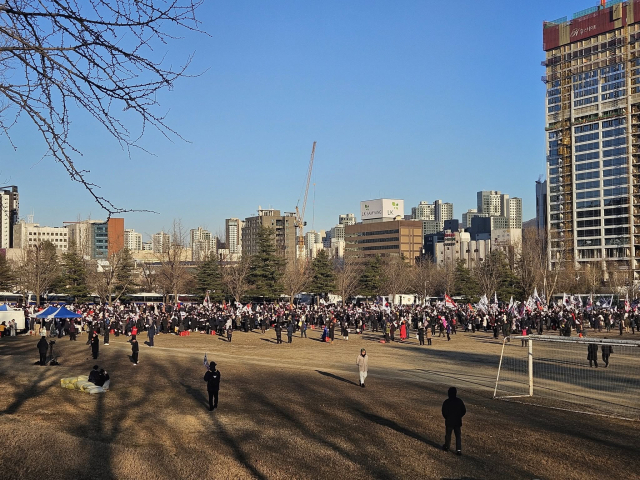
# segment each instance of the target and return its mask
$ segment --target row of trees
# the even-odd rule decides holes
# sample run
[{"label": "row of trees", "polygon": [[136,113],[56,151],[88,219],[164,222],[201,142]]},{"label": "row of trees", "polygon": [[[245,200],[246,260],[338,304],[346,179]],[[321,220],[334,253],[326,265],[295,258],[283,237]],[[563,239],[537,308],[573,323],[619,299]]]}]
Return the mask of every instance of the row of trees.
[{"label": "row of trees", "polygon": [[299,293],[334,294],[342,297],[388,295],[401,293],[415,294],[422,298],[448,293],[475,302],[483,293],[491,297],[495,291],[501,300],[526,298],[535,288],[549,298],[556,292],[602,293],[617,292],[630,285],[627,272],[616,269],[615,265],[590,264],[578,270],[571,261],[556,270],[548,270],[543,238],[534,231],[524,230],[522,247],[509,254],[495,250],[469,270],[464,261],[438,266],[427,258],[412,265],[398,257],[384,258],[375,256],[365,263],[330,259],[325,251],[321,251],[312,262],[299,259],[287,262],[276,248],[273,231],[264,227],[258,234],[258,254],[232,264],[222,266],[215,255],[201,262],[194,270],[185,264],[185,236],[178,221],[173,227],[172,248],[159,255],[154,263],[135,263],[128,249],[112,254],[102,261],[87,260],[71,245],[68,252],[58,255],[53,244],[46,242],[27,248],[18,261],[10,263],[0,255],[0,289],[43,295],[48,292],[67,294],[81,300],[97,294],[104,302],[114,301],[129,293],[138,291],[162,293],[165,297],[171,294],[191,293],[203,296],[209,291],[211,300],[261,298],[272,300],[284,295],[293,298]]}]

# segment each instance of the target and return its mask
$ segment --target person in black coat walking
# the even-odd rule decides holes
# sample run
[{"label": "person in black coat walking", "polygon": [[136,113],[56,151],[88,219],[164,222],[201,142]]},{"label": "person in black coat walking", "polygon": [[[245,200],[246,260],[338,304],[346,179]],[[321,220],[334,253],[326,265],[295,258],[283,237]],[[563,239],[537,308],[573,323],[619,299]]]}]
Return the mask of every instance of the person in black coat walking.
[{"label": "person in black coat walking", "polygon": [[448,398],[443,402],[442,409],[442,414],[445,419],[445,443],[443,446],[443,451],[448,451],[450,446],[452,430],[455,434],[456,438],[456,454],[461,456],[461,434],[462,418],[466,413],[466,408],[462,399],[457,397],[457,389],[454,387],[450,387],[448,391]]},{"label": "person in black coat walking", "polygon": [[93,331],[91,338],[91,343],[92,355],[94,359],[98,359],[99,349],[99,337],[97,332]]},{"label": "person in black coat walking", "polygon": [[132,353],[132,359],[134,366],[138,364],[139,345],[136,338],[135,337],[131,339]]},{"label": "person in black coat walking", "polygon": [[[605,364],[605,368],[608,367],[610,354],[614,352],[611,345],[604,345],[604,343],[601,347],[602,355],[602,360],[603,360]],[[597,345],[596,347],[596,358],[597,356]],[[596,365],[597,367],[597,362]]]},{"label": "person in black coat walking", "polygon": [[220,372],[216,370],[216,362],[210,362],[208,370],[205,374],[204,379],[207,383],[207,389],[209,396],[209,410],[211,411],[218,407],[218,395],[220,384],[221,377]]},{"label": "person in black coat walking", "polygon": [[598,368],[597,356],[598,352],[598,345],[596,344],[591,343],[589,344],[588,345],[588,352],[587,359],[589,362],[590,367],[593,367],[594,362],[595,363],[595,367]]},{"label": "person in black coat walking", "polygon": [[38,348],[40,356],[40,360],[39,364],[42,366],[46,365],[46,359],[48,347],[48,343],[45,337],[43,336],[42,336],[37,345],[37,350]]}]

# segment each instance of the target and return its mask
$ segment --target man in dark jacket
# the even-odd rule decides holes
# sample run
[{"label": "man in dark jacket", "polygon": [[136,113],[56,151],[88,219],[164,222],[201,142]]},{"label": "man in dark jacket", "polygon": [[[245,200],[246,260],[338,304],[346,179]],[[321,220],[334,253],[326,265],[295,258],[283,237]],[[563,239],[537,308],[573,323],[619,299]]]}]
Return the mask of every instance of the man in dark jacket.
[{"label": "man in dark jacket", "polygon": [[138,364],[139,345],[136,338],[135,337],[131,339],[132,353],[132,359],[134,366]]},{"label": "man in dark jacket", "polygon": [[205,374],[204,379],[207,383],[207,389],[209,396],[209,410],[211,411],[218,407],[218,395],[221,377],[220,372],[216,370],[216,362],[210,362],[208,370]]},{"label": "man in dark jacket", "polygon": [[276,339],[276,343],[279,344],[283,343],[282,342],[282,337],[281,339],[282,331],[282,327],[280,323],[278,321],[275,326]]},{"label": "man in dark jacket", "polygon": [[48,347],[48,343],[45,337],[43,336],[42,336],[37,345],[38,351],[39,349],[40,359],[40,365],[42,366],[46,365],[46,359]]},{"label": "man in dark jacket", "polygon": [[442,414],[445,419],[445,427],[446,431],[445,438],[445,443],[443,446],[443,451],[448,451],[450,446],[451,436],[452,430],[455,434],[456,438],[456,454],[461,456],[461,434],[462,418],[466,413],[466,408],[463,401],[457,397],[457,389],[454,387],[450,387],[448,391],[448,398],[443,402],[442,409]]},{"label": "man in dark jacket", "polygon": [[99,337],[97,332],[93,331],[91,338],[91,343],[92,355],[94,359],[98,359],[99,349]]},{"label": "man in dark jacket", "polygon": [[290,321],[287,326],[287,329],[288,343],[292,343],[293,329],[294,331],[293,323]]},{"label": "man in dark jacket", "polygon": [[[611,345],[604,345],[604,343],[601,347],[602,355],[602,360],[603,360],[605,364],[605,368],[608,367],[610,354],[614,352]],[[596,359],[597,357],[597,345],[596,347]],[[597,360],[596,362],[596,367],[597,365]]]},{"label": "man in dark jacket", "polygon": [[596,344],[591,343],[589,344],[588,345],[588,352],[587,359],[589,362],[590,367],[593,367],[593,363],[595,363],[595,367],[598,368],[597,356],[598,350],[598,345]]}]

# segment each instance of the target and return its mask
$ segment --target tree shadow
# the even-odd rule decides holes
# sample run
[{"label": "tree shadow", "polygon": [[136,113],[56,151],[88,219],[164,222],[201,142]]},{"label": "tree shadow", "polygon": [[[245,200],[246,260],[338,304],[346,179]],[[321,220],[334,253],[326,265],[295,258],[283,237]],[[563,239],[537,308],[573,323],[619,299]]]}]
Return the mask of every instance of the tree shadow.
[{"label": "tree shadow", "polygon": [[379,416],[371,413],[356,409],[359,414],[370,421],[382,426],[389,428],[397,432],[424,443],[437,449],[441,449],[441,445],[424,437],[423,436],[404,427],[391,420]]},{"label": "tree shadow", "polygon": [[272,339],[264,338],[259,339],[262,341],[268,342],[273,344],[277,344],[277,341]]},{"label": "tree shadow", "polygon": [[324,376],[332,378],[352,385],[359,386],[358,384],[352,381],[339,376],[328,372],[317,370],[316,371],[316,372]]},{"label": "tree shadow", "polygon": [[[193,388],[193,387],[182,382],[179,384],[184,388],[186,393],[196,400],[200,404],[204,405],[208,408],[209,404],[208,399],[200,389]],[[206,388],[206,384],[205,385]]]}]

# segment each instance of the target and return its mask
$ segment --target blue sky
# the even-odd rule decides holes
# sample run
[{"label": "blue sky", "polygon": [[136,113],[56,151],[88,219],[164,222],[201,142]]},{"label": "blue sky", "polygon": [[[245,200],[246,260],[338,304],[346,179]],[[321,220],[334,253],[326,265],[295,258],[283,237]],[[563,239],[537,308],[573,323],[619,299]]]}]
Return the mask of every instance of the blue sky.
[{"label": "blue sky", "polygon": [[[125,226],[150,235],[180,219],[186,228],[204,227],[222,233],[225,218],[251,216],[259,205],[292,212],[301,196],[313,140],[317,142],[313,180],[316,185],[310,189],[306,220],[318,230],[333,227],[340,213],[359,213],[359,201],[383,197],[405,199],[405,214],[421,200],[453,201],[455,217],[475,206],[477,190],[497,190],[523,198],[523,218],[535,216],[535,181],[544,171],[544,105],[542,23],[596,5],[596,1],[517,2],[337,1],[235,1],[207,1],[198,14],[209,36],[186,34],[179,42],[157,49],[176,65],[192,52],[196,55],[189,71],[200,76],[180,80],[174,89],[160,94],[161,112],[166,112],[168,124],[190,141],[169,140],[149,130],[140,143],[155,155],[135,151],[129,157],[96,121],[77,111],[73,111],[72,139],[82,152],[75,163],[91,171],[88,178],[101,186],[101,193],[120,207],[155,210],[159,214],[137,213],[125,215]],[[21,195],[21,217],[34,211],[36,223],[52,225],[87,217],[106,217],[81,186],[70,182],[61,166],[44,157],[45,147],[26,119],[11,131],[17,151],[0,138],[0,184],[18,184]],[[124,119],[134,130],[140,126],[128,117]]]}]

